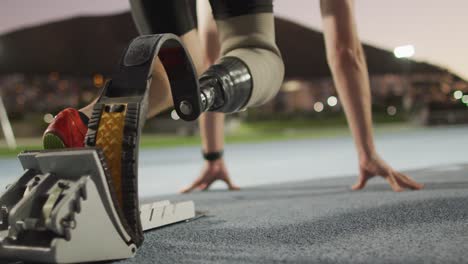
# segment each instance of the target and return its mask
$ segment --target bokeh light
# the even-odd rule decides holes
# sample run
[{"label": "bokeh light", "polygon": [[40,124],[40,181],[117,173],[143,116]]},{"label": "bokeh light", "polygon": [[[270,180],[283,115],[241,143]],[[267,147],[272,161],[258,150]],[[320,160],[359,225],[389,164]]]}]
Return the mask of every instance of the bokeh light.
[{"label": "bokeh light", "polygon": [[54,116],[52,114],[48,113],[44,115],[43,118],[44,122],[48,124],[52,122],[54,120]]},{"label": "bokeh light", "polygon": [[397,111],[397,108],[395,106],[391,105],[392,106],[388,106],[387,109],[387,114],[391,116],[392,116],[396,115]]},{"label": "bokeh light", "polygon": [[328,105],[332,107],[337,105],[338,101],[337,97],[333,96],[329,96],[331,97],[328,97],[327,102]]},{"label": "bokeh light", "polygon": [[49,75],[49,80],[54,81],[58,81],[60,77],[59,73],[57,72],[50,72]]},{"label": "bokeh light", "polygon": [[93,77],[93,83],[96,88],[101,88],[104,84],[104,79],[103,75],[99,74],[95,74]]},{"label": "bokeh light", "polygon": [[324,106],[322,102],[316,102],[314,105],[314,110],[317,112],[322,112],[324,108]]},{"label": "bokeh light", "polygon": [[463,95],[462,99],[461,99],[463,103],[468,104],[468,95]]},{"label": "bokeh light", "polygon": [[458,100],[459,98],[460,100],[463,96],[463,92],[459,90],[458,90],[453,93],[453,97]]}]

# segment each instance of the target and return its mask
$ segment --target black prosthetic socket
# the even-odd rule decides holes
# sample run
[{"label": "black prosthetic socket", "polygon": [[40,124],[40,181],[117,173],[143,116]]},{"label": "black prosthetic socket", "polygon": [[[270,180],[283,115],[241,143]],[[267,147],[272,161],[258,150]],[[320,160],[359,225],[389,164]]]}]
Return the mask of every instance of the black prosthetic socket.
[{"label": "black prosthetic socket", "polygon": [[233,113],[242,110],[246,105],[251,96],[253,85],[251,74],[246,64],[238,58],[232,57],[225,57],[218,63],[211,66],[200,78],[200,89],[202,93],[204,93],[214,87],[214,100],[206,106],[208,111],[228,113]]}]

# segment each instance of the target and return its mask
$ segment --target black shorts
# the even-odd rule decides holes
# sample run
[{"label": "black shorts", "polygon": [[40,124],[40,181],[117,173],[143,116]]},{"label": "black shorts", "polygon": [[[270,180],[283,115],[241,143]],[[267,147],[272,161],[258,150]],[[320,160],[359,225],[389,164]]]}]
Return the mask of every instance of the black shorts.
[{"label": "black shorts", "polygon": [[[130,0],[132,9],[132,14],[140,34],[148,34],[171,33],[180,36],[188,32],[196,27],[196,0]],[[209,0],[212,7],[214,19],[224,19],[237,16],[259,13],[273,13],[273,8],[272,0]]]}]

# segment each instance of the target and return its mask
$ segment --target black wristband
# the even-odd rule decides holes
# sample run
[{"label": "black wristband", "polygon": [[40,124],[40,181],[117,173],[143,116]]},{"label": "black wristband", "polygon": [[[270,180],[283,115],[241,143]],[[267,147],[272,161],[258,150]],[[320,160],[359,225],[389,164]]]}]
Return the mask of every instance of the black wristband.
[{"label": "black wristband", "polygon": [[212,152],[204,153],[203,151],[203,156],[205,160],[210,161],[214,161],[219,159],[222,158],[223,154],[223,153],[222,149],[221,151],[216,152]]}]

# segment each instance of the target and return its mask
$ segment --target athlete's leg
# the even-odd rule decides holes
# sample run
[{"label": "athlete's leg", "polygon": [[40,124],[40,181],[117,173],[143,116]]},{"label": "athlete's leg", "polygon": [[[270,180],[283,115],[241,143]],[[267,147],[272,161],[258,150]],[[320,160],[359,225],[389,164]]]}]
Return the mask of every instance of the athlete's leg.
[{"label": "athlete's leg", "polygon": [[201,88],[208,86],[222,91],[222,100],[213,104],[209,110],[226,113],[237,112],[247,107],[261,105],[275,96],[281,85],[284,73],[284,66],[278,49],[275,42],[275,36],[272,0],[210,0],[219,33],[221,46],[221,59],[204,73],[200,79]]},{"label": "athlete's leg", "polygon": [[[189,0],[130,0],[132,14],[136,27],[141,35],[167,33],[172,33],[179,36],[191,55],[194,64],[199,74],[204,70],[201,55],[201,48],[199,43],[199,39],[192,14]],[[154,65],[149,100],[148,118],[152,117],[172,106],[172,99],[168,77],[160,60],[156,57]],[[89,116],[96,101],[95,99],[91,104],[79,110]]]},{"label": "athlete's leg", "polygon": [[91,103],[84,107],[78,110],[89,118],[91,116],[94,106],[98,99],[99,98],[95,98]]},{"label": "athlete's leg", "polygon": [[[190,0],[130,0],[132,11],[132,15],[140,34],[148,34],[171,33],[178,35],[185,45],[191,56],[196,69],[199,74],[204,70],[202,61],[200,44],[199,39],[191,9]],[[148,117],[152,117],[172,106],[172,99],[168,77],[160,60],[156,58],[156,62],[153,71],[153,77],[150,89]]]}]

